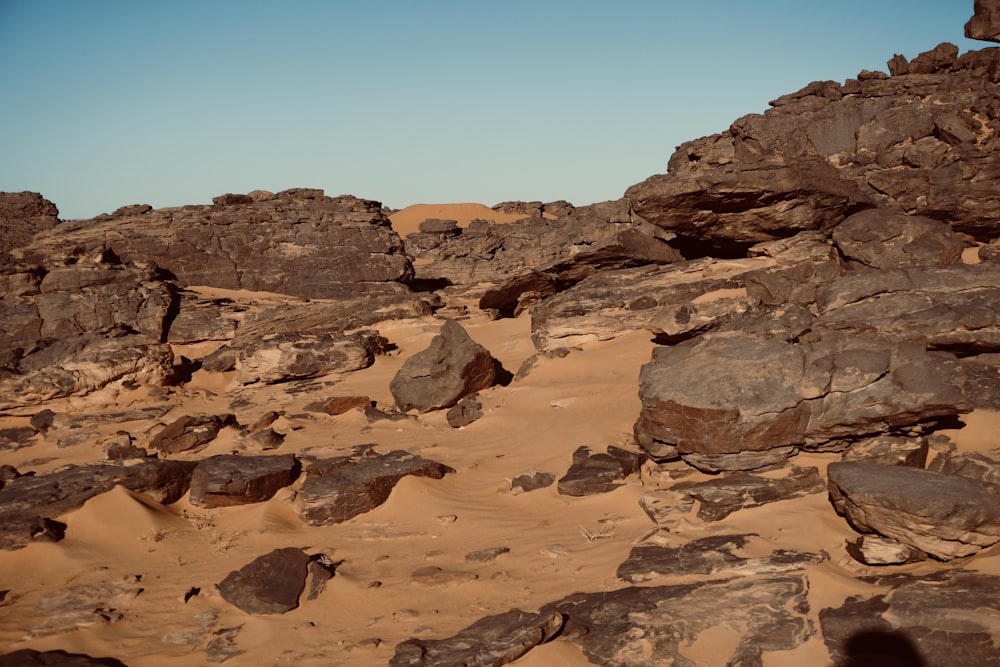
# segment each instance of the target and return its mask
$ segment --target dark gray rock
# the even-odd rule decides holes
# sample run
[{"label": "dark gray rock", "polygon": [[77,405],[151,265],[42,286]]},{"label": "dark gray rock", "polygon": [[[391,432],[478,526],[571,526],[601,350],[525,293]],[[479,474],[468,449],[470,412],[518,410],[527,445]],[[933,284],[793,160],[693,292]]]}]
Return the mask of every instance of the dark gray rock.
[{"label": "dark gray rock", "polygon": [[612,446],[608,447],[606,453],[592,454],[589,447],[581,446],[573,453],[573,463],[567,472],[558,482],[558,492],[563,495],[579,497],[610,492],[624,485],[626,478],[636,473],[647,458],[645,454],[633,452]]},{"label": "dark gray rock", "polygon": [[974,0],[974,16],[965,24],[965,36],[969,38],[994,42],[1000,42],[1000,4],[995,0]]},{"label": "dark gray rock", "polygon": [[563,628],[563,616],[556,612],[533,614],[514,609],[508,612],[481,619],[450,638],[437,640],[423,639],[410,639],[398,645],[394,656],[389,663],[391,667],[454,667],[460,665],[468,667],[499,667],[517,660],[536,646],[552,639]]},{"label": "dark gray rock", "polygon": [[145,493],[164,505],[176,502],[189,488],[193,462],[146,460],[133,465],[99,464],[72,467],[44,475],[22,475],[6,482],[0,490],[0,548],[11,549],[21,548],[29,542],[25,540],[58,541],[65,526],[53,520],[70,511],[81,507],[86,501],[119,485],[136,492]]},{"label": "dark gray rock", "polygon": [[962,368],[953,354],[929,352],[914,344],[896,343],[881,336],[833,334],[805,337],[796,342],[736,332],[654,349],[652,361],[644,366],[640,375],[641,414],[635,426],[637,442],[656,459],[680,457],[703,470],[752,469],[774,464],[801,447],[828,447],[831,441],[882,432],[968,411]]},{"label": "dark gray rock", "polygon": [[231,414],[220,415],[183,416],[168,424],[151,439],[148,446],[165,454],[175,454],[197,450],[204,447],[217,437],[223,427],[237,425],[235,416]]},{"label": "dark gray rock", "polygon": [[82,249],[86,251],[107,247],[124,261],[151,261],[175,277],[181,286],[200,285],[221,288],[273,292],[311,298],[337,299],[362,296],[370,289],[377,291],[386,283],[407,283],[413,276],[412,266],[380,203],[348,196],[326,197],[321,190],[293,189],[263,200],[228,196],[222,204],[161,209],[135,215],[105,216],[82,222],[62,223],[59,229],[37,235],[31,244],[18,250],[29,262]]},{"label": "dark gray rock", "polygon": [[835,462],[828,467],[829,488],[831,500],[836,510],[861,532],[875,532],[920,550],[940,560],[949,560],[974,554],[1000,541],[1000,497],[990,492],[983,484],[962,476],[912,468],[856,462]]},{"label": "dark gray rock", "polygon": [[249,614],[279,614],[287,612],[299,607],[299,598],[305,589],[311,558],[299,548],[281,548],[261,556],[238,570],[231,572],[218,586],[223,599]]},{"label": "dark gray rock", "polygon": [[998,624],[994,615],[983,611],[993,609],[1000,590],[1000,577],[962,570],[948,570],[932,574],[910,575],[892,575],[871,579],[870,583],[889,588],[889,593],[850,596],[841,607],[820,609],[819,616],[822,635],[834,664],[883,665],[895,664],[934,667],[963,667],[970,665],[993,667],[1000,665],[1000,643],[996,640]]},{"label": "dark gray rock", "polygon": [[34,666],[45,667],[126,667],[125,663],[113,658],[98,658],[83,654],[70,653],[61,650],[49,651],[38,651],[34,649],[22,649],[0,656],[0,667],[30,667]]},{"label": "dark gray rock", "polygon": [[192,472],[190,494],[190,502],[194,505],[204,507],[220,507],[261,502],[268,500],[280,489],[291,484],[298,478],[301,468],[298,460],[293,454],[273,456],[255,456],[221,455],[210,457],[199,462]]},{"label": "dark gray rock", "polygon": [[54,228],[59,223],[57,206],[37,193],[31,192],[0,192],[0,244],[0,264],[4,264],[9,260],[6,256],[9,251],[27,244],[35,234]]},{"label": "dark gray rock", "polygon": [[689,654],[687,647],[712,628],[738,629],[742,636],[725,664],[743,666],[762,665],[765,653],[790,650],[806,642],[814,633],[808,618],[808,583],[804,576],[788,575],[662,586],[641,586],[591,593],[576,593],[541,608],[540,613],[558,612],[566,617],[566,629],[560,637],[579,645],[590,663],[607,667],[649,667],[651,655],[662,664],[692,665],[697,656]]},{"label": "dark gray rock", "polygon": [[300,512],[302,519],[311,525],[327,525],[342,522],[375,508],[386,501],[396,483],[404,476],[411,475],[440,479],[446,474],[456,472],[451,468],[403,451],[395,451],[382,455],[369,451],[357,457],[343,457],[313,462],[307,467],[305,480],[299,493],[304,505]]},{"label": "dark gray rock", "polygon": [[794,550],[779,549],[759,557],[738,554],[751,542],[761,541],[754,534],[740,534],[736,535],[719,535],[693,540],[677,547],[670,547],[655,545],[640,545],[633,548],[628,557],[618,568],[616,576],[630,583],[636,584],[662,577],[679,577],[687,575],[746,576],[761,574],[774,575],[803,569],[821,562],[828,557],[824,554],[807,553]]},{"label": "dark gray rock", "polygon": [[411,356],[403,365],[390,383],[390,389],[399,408],[404,411],[416,409],[422,412],[452,407],[465,396],[493,386],[502,372],[502,366],[486,349],[471,339],[464,329],[455,320],[448,320],[442,327],[439,334],[433,338],[428,348]]},{"label": "dark gray rock", "polygon": [[556,480],[555,474],[544,472],[535,472],[533,473],[527,473],[514,477],[511,481],[511,487],[514,492],[528,492],[551,486]]},{"label": "dark gray rock", "polygon": [[889,269],[920,266],[956,264],[960,262],[964,245],[960,237],[944,222],[920,216],[909,216],[880,209],[870,209],[854,214],[846,219],[833,230],[832,237],[841,253],[851,261],[870,268]]}]

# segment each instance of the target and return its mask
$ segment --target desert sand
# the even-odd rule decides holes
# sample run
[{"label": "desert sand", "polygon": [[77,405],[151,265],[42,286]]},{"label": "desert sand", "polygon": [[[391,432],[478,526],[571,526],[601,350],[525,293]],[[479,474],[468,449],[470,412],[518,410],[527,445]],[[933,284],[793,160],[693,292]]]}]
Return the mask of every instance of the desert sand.
[{"label": "desert sand", "polygon": [[[586,343],[564,358],[539,358],[528,375],[481,393],[484,417],[464,428],[450,428],[442,410],[399,421],[368,422],[358,409],[338,416],[306,411],[307,404],[334,396],[367,395],[382,405],[392,405],[389,381],[407,357],[425,348],[443,322],[427,317],[385,323],[380,332],[398,348],[366,370],[317,380],[242,389],[250,404],[238,416],[242,424],[274,408],[286,412],[274,428],[288,434],[278,453],[335,455],[370,442],[381,453],[401,448],[441,462],[458,471],[440,480],[405,477],[383,506],[336,526],[306,527],[296,514],[296,485],[257,505],[212,509],[193,507],[187,497],[168,507],[118,486],[62,518],[69,527],[62,543],[35,543],[18,551],[0,551],[0,590],[9,591],[0,603],[0,648],[69,651],[116,658],[133,667],[163,667],[225,661],[226,665],[381,666],[390,662],[397,644],[411,637],[445,638],[485,616],[517,608],[530,611],[575,591],[595,592],[623,587],[614,571],[637,543],[679,544],[696,537],[723,532],[754,532],[775,546],[827,552],[831,558],[809,569],[811,613],[874,589],[856,578],[872,570],[847,557],[843,542],[856,534],[832,509],[824,493],[740,511],[709,525],[692,515],[669,533],[659,532],[637,503],[640,495],[675,473],[690,479],[709,478],[680,463],[646,467],[611,493],[579,498],[560,496],[555,486],[526,493],[512,492],[510,478],[533,470],[564,474],[577,447],[629,446],[640,406],[635,382],[654,345],[647,332],[635,332],[607,341]],[[283,546],[329,555],[337,570],[321,595],[284,615],[251,616],[222,600],[215,584],[256,557]],[[168,399],[175,407],[161,422],[180,414],[226,412],[233,376],[198,371],[186,386],[121,393],[110,408],[132,408]],[[475,309],[462,326],[512,372],[533,355],[529,316],[493,321]],[[62,449],[46,444],[0,454],[0,463],[43,473],[67,464],[99,461],[103,453],[86,443]],[[1000,414],[976,413],[963,417],[965,427],[949,434],[961,449],[996,454]],[[684,652],[700,665],[723,665],[740,636],[721,627],[704,634]],[[537,667],[590,665],[577,647],[558,638],[531,651],[514,664]],[[793,651],[764,654],[767,667],[830,664],[819,635]],[[86,607],[74,618],[72,601],[90,586],[111,589],[101,617]],[[227,429],[194,459],[241,449],[234,429]],[[995,548],[979,555],[964,567],[1000,575],[1000,555]],[[93,398],[52,407],[78,413],[109,409]],[[802,454],[794,462],[824,468],[840,454]],[[469,563],[465,555],[485,549],[507,550],[489,562]],[[896,572],[935,571],[941,564],[917,564],[895,567]],[[29,417],[7,416],[0,427],[24,425]],[[427,567],[440,568],[431,576],[412,576]]]},{"label": "desert sand", "polygon": [[480,203],[459,203],[457,204],[414,204],[399,210],[389,216],[394,230],[401,236],[405,236],[411,233],[418,231],[420,223],[428,219],[455,220],[461,228],[467,227],[471,221],[478,219],[489,221],[498,224],[513,222],[525,218],[523,214],[496,211]]}]

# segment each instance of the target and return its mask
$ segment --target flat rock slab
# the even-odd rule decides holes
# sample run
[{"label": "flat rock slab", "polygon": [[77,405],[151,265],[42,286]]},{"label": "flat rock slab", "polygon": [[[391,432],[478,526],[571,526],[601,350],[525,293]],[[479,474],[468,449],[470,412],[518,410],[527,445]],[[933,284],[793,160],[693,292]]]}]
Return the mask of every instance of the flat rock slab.
[{"label": "flat rock slab", "polygon": [[536,646],[549,640],[563,628],[563,614],[555,612],[532,614],[516,609],[505,613],[483,618],[452,637],[440,640],[420,639],[410,639],[398,645],[394,656],[390,662],[390,667],[454,667],[460,665],[471,667],[498,667],[515,661]]},{"label": "flat rock slab", "polygon": [[199,462],[192,472],[190,502],[194,505],[204,507],[219,507],[263,502],[271,498],[280,489],[293,483],[299,475],[301,467],[297,458],[290,454],[274,456],[254,456],[222,455],[210,457]]},{"label": "flat rock slab", "polygon": [[500,363],[487,350],[472,339],[460,324],[454,320],[447,320],[431,342],[428,348],[411,356],[402,366],[390,383],[390,389],[398,407],[403,411],[414,409],[424,412],[452,407],[464,397],[494,385],[502,370]]},{"label": "flat rock slab", "polygon": [[943,560],[972,555],[1000,541],[1000,498],[981,483],[963,476],[913,468],[856,462],[835,462],[828,467],[829,490],[831,499],[837,512],[846,517],[855,528],[863,532],[874,532],[893,539]]},{"label": "flat rock slab", "polygon": [[312,525],[326,525],[340,523],[377,507],[386,501],[396,483],[405,476],[412,475],[440,479],[446,474],[456,472],[450,467],[400,450],[381,455],[370,451],[358,457],[342,457],[314,462],[306,469],[306,478],[298,494],[304,503],[300,513],[303,520]]},{"label": "flat rock slab", "polygon": [[953,570],[918,576],[892,575],[869,580],[872,584],[889,588],[889,592],[849,597],[841,607],[821,609],[819,613],[821,631],[833,663],[840,665],[908,665],[934,667],[1000,667],[1000,621],[996,613],[996,601],[1000,596],[1000,577],[966,570]]},{"label": "flat rock slab", "polygon": [[9,549],[21,548],[31,541],[56,541],[61,538],[61,531],[65,526],[52,520],[83,505],[86,501],[113,488],[119,484],[132,491],[148,494],[158,502],[165,504],[176,502],[189,488],[194,462],[152,460],[128,466],[113,464],[97,464],[75,467],[43,475],[24,475],[8,481],[0,489],[0,548]]},{"label": "flat rock slab", "polygon": [[669,527],[678,514],[689,512],[697,500],[700,504],[697,516],[704,521],[718,521],[739,510],[824,492],[828,489],[815,467],[791,467],[784,477],[770,477],[744,472],[735,472],[704,481],[687,481],[678,483],[665,490],[648,492],[640,498],[640,505],[659,527]]},{"label": "flat rock slab", "polygon": [[722,576],[767,574],[774,575],[803,569],[827,559],[825,554],[809,553],[785,549],[770,551],[761,556],[755,556],[750,553],[742,554],[750,544],[753,551],[760,551],[762,541],[755,534],[737,534],[712,536],[695,540],[676,547],[653,545],[641,545],[633,548],[628,557],[618,568],[617,577],[634,584],[664,577],[694,575],[711,575]]},{"label": "flat rock slab", "polygon": [[623,485],[627,477],[637,472],[647,457],[644,453],[631,452],[614,446],[609,446],[606,453],[592,454],[589,447],[581,446],[573,453],[573,463],[567,472],[558,482],[558,492],[563,495],[579,497],[604,493],[612,491]]},{"label": "flat rock slab", "polygon": [[808,581],[801,574],[676,585],[631,587],[594,593],[576,593],[541,608],[540,613],[558,612],[566,618],[566,630],[561,636],[578,645],[593,664],[608,667],[649,667],[651,655],[662,665],[694,665],[696,656],[687,649],[705,632],[717,627],[739,634],[740,639],[725,665],[762,665],[765,652],[793,650],[814,634],[808,617]]},{"label": "flat rock slab", "polygon": [[219,585],[220,595],[228,602],[250,614],[281,614],[299,607],[299,599],[305,589],[312,559],[299,548],[281,548],[259,557],[239,570],[230,573]]}]

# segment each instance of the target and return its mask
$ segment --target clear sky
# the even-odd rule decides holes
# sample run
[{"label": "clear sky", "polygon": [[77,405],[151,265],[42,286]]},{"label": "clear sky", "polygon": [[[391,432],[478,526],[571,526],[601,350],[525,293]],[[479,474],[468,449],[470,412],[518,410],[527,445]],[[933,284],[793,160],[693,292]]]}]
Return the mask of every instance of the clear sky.
[{"label": "clear sky", "polygon": [[973,13],[973,0],[415,0],[0,0],[0,191],[36,190],[56,203],[63,218],[88,217],[136,202],[157,207],[208,203],[217,194],[305,187],[378,200],[393,208],[422,203],[566,199],[577,205],[619,198],[627,187],[663,170],[673,149],[683,141],[725,130],[738,116],[765,111],[768,101],[817,80],[845,81],[864,69],[886,71],[886,61],[898,52],[910,59],[946,40],[965,50],[991,46],[963,38],[963,26]]}]

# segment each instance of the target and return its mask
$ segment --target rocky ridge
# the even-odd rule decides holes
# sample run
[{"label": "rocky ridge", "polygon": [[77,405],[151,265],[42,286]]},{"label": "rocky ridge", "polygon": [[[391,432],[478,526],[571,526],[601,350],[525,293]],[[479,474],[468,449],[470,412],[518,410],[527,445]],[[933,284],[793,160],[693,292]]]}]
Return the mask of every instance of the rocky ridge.
[{"label": "rocky ridge", "polygon": [[[155,210],[139,204],[84,222],[59,221],[54,205],[33,193],[0,194],[3,235],[0,314],[0,557],[68,551],[87,543],[74,522],[114,501],[139,517],[146,577],[102,565],[77,585],[33,588],[0,575],[1,636],[13,643],[2,664],[145,664],[164,646],[175,660],[243,663],[260,644],[243,628],[289,616],[303,645],[290,659],[348,656],[359,665],[500,665],[524,659],[548,642],[570,642],[593,665],[695,664],[694,647],[724,634],[719,664],[762,665],[772,652],[796,651],[838,664],[875,656],[931,665],[998,664],[1000,627],[986,609],[999,586],[1000,450],[964,452],[947,435],[980,412],[1000,408],[999,251],[1000,50],[959,53],[946,43],[912,60],[894,56],[886,73],[866,72],[843,84],[819,81],[714,135],[681,145],[663,173],[634,186],[618,201],[577,208],[565,203],[505,205],[526,215],[517,223],[458,226],[436,219],[402,240],[379,203],[307,189],[219,196],[211,205]],[[507,546],[484,545],[455,560],[442,548],[410,560],[391,552],[372,563],[337,560],[331,541],[415,540],[413,533],[371,519],[404,487],[428,496],[502,480],[504,499],[555,497],[570,515],[631,492],[644,526],[616,544],[616,529],[632,520],[609,512],[596,526],[580,526],[581,543],[619,556],[602,590],[579,590],[569,576],[507,608],[471,604],[454,591],[509,580],[516,557]],[[506,453],[478,426],[502,417],[533,378],[640,331],[653,348],[629,392],[640,400],[629,430],[601,448],[559,440],[559,468],[540,453],[536,470],[499,468]],[[322,639],[307,615],[342,590],[399,595],[430,588],[465,611],[464,627],[435,628],[432,607],[372,615],[370,639],[351,644]],[[524,322],[535,353],[513,374],[475,336],[510,319]],[[93,627],[122,622],[134,656],[114,659],[38,650],[82,634],[111,654]],[[811,548],[782,540],[779,509],[794,506],[831,533]],[[177,539],[211,549],[231,561],[165,564],[154,545]],[[997,3],[977,0],[969,36],[997,41]],[[380,402],[359,393],[369,368],[385,362],[397,371]],[[186,631],[157,636],[142,623],[154,606],[186,619]],[[218,533],[215,523],[263,507],[260,533]],[[154,568],[189,567],[188,592],[164,591]],[[761,536],[741,523],[755,511],[778,517],[775,532]],[[464,508],[431,518],[439,528],[462,532]],[[284,548],[263,549],[263,534],[289,535]],[[565,545],[549,544],[545,559],[567,558]],[[510,422],[544,430],[536,419],[509,414]],[[573,397],[553,399],[550,410],[572,410]],[[485,453],[472,463],[461,447]],[[835,578],[843,588],[815,592]],[[33,613],[51,620],[26,626]]]}]

